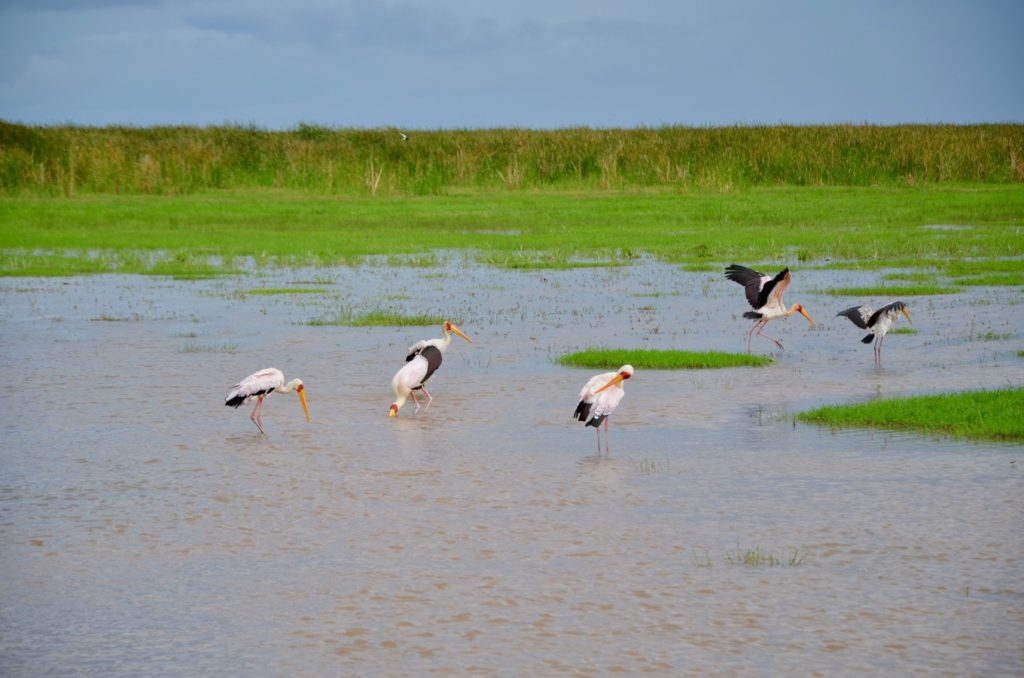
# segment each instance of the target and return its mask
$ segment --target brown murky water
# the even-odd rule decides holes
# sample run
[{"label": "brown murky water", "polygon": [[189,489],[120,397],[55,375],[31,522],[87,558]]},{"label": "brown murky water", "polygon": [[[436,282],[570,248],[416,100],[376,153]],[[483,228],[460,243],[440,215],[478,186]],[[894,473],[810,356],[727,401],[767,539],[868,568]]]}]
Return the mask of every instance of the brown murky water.
[{"label": "brown murky water", "polygon": [[[122,276],[6,280],[0,286],[3,454],[0,458],[0,673],[360,675],[904,672],[1004,675],[1024,673],[1024,448],[874,431],[836,432],[793,422],[789,414],[822,403],[1023,383],[1024,296],[1019,288],[977,288],[950,297],[907,298],[918,334],[889,336],[880,370],[856,329],[835,312],[861,300],[815,295],[809,289],[876,282],[877,273],[798,272],[786,300],[803,302],[820,324],[812,331],[800,317],[768,326],[788,347],[770,368],[689,372],[637,371],[612,422],[610,457],[595,455],[594,433],[570,420],[579,388],[593,371],[557,367],[553,357],[588,345],[743,350],[747,322],[740,288],[720,277],[647,262],[626,269],[508,272],[455,263],[448,270],[365,267],[192,282]],[[439,328],[310,327],[302,323],[344,307],[452,313],[476,343],[454,343],[433,383],[434,402],[426,414],[388,419],[389,382],[410,342],[439,334]],[[268,365],[305,380],[314,423],[306,424],[294,395],[275,395],[264,408],[265,438],[222,398],[239,378]],[[256,286],[326,286],[322,295],[239,296]],[[751,548],[782,562],[750,567],[737,561]]]}]

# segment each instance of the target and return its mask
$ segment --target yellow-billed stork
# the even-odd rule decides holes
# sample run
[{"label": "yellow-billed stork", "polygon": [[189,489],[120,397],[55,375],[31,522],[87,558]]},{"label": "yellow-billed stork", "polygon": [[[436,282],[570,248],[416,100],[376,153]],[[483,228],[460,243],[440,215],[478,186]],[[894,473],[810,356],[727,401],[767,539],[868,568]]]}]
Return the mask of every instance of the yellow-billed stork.
[{"label": "yellow-billed stork", "polygon": [[874,351],[876,364],[880,364],[880,356],[882,343],[886,335],[894,325],[901,313],[912,323],[906,304],[901,301],[896,301],[882,307],[874,312],[869,305],[855,306],[839,312],[836,317],[845,316],[859,328],[870,330],[868,334],[862,339],[862,343],[869,344],[874,340]]},{"label": "yellow-billed stork", "polygon": [[303,382],[299,379],[294,379],[285,384],[283,372],[275,368],[266,368],[247,377],[234,386],[225,399],[225,405],[237,408],[255,398],[256,404],[251,413],[250,418],[262,434],[264,434],[261,417],[263,401],[274,392],[285,393],[295,391],[298,396],[308,422],[311,420]]},{"label": "yellow-billed stork", "polygon": [[600,454],[600,426],[603,421],[605,428],[605,448],[608,452],[609,444],[608,431],[609,423],[608,419],[618,406],[624,396],[624,389],[621,383],[634,375],[634,368],[628,364],[623,366],[616,372],[606,372],[591,377],[584,386],[579,395],[579,402],[573,415],[574,419],[583,422],[587,426],[594,426],[597,434],[597,449]]},{"label": "yellow-billed stork", "polygon": [[748,333],[748,354],[751,350],[751,340],[756,329],[757,335],[772,340],[779,349],[785,348],[780,340],[763,333],[763,329],[768,322],[774,318],[787,317],[795,313],[801,313],[813,327],[814,322],[802,305],[798,303],[787,309],[783,301],[783,294],[791,281],[791,274],[788,268],[778,273],[774,278],[746,267],[734,264],[725,269],[726,278],[744,286],[747,299],[754,310],[745,312],[742,317],[757,321]]},{"label": "yellow-billed stork", "polygon": [[421,389],[428,399],[425,409],[429,407],[432,397],[423,385],[441,365],[445,353],[452,341],[452,332],[472,344],[472,340],[450,321],[446,321],[442,326],[444,337],[428,340],[422,340],[409,347],[406,358],[406,363],[393,377],[392,386],[396,399],[390,408],[389,416],[397,416],[398,411],[408,398],[412,397],[416,405],[416,413],[421,408],[414,392]]}]

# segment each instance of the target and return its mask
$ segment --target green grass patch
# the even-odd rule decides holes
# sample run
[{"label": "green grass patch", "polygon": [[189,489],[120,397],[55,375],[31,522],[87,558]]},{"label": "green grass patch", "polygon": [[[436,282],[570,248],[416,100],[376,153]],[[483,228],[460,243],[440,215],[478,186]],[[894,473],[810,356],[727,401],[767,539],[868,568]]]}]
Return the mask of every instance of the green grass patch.
[{"label": "green grass patch", "polygon": [[279,295],[304,294],[319,294],[329,291],[325,288],[257,288],[244,291],[243,294],[252,295],[274,296]]},{"label": "green grass patch", "polygon": [[957,285],[968,286],[1020,286],[1024,285],[1024,272],[1019,272],[1015,273],[1005,273],[1001,274],[997,273],[968,277],[958,277],[953,280]]},{"label": "green grass patch", "polygon": [[344,309],[333,315],[315,318],[306,323],[311,326],[339,326],[362,327],[393,326],[423,326],[440,325],[450,318],[434,315],[407,315],[389,310],[376,310],[361,314],[357,314]]},{"label": "green grass patch", "polygon": [[1024,388],[1010,388],[994,391],[981,391],[880,400],[862,404],[829,406],[797,414],[799,420],[835,427],[874,427],[948,435],[961,438],[986,439],[1024,442]]},{"label": "green grass patch", "polygon": [[749,366],[763,366],[773,363],[772,358],[764,356],[741,353],[731,353],[712,351],[697,352],[674,350],[651,350],[605,349],[592,348],[587,350],[562,356],[558,359],[559,363],[566,366],[605,369],[617,369],[623,365],[630,364],[637,369],[706,369]]},{"label": "green grass patch", "polygon": [[947,264],[943,267],[946,274],[953,277],[968,276],[973,276],[985,273],[1024,273],[1024,259],[995,259],[993,260],[972,260]]},{"label": "green grass patch", "polygon": [[959,288],[930,285],[907,285],[905,286],[873,286],[832,288],[814,291],[815,293],[836,296],[851,296],[855,297],[874,296],[891,296],[895,297],[952,294],[959,292]]},{"label": "green grass patch", "polygon": [[[74,197],[0,196],[0,274],[14,275],[110,272],[196,276],[238,272],[238,258],[248,258],[258,266],[348,266],[374,256],[401,265],[434,264],[433,251],[453,250],[472,252],[479,262],[528,270],[625,265],[641,254],[719,274],[724,264],[735,262],[751,266],[770,260],[776,266],[833,259],[832,267],[941,267],[953,259],[970,259],[970,265],[1017,255],[1023,250],[1024,184],[980,186],[933,186],[928,188],[787,186],[714,191],[566,191],[467,192],[450,195],[378,197],[321,195],[314,192],[277,189],[220,190],[190,195],[89,195]],[[950,234],[916,227],[936,220],[972,222],[972,230]],[[893,260],[892,251],[900,251],[903,259]],[[975,267],[962,275],[978,275]]]},{"label": "green grass patch", "polygon": [[908,327],[898,327],[891,330],[889,334],[904,335],[914,335],[918,334],[918,330],[914,328]]}]

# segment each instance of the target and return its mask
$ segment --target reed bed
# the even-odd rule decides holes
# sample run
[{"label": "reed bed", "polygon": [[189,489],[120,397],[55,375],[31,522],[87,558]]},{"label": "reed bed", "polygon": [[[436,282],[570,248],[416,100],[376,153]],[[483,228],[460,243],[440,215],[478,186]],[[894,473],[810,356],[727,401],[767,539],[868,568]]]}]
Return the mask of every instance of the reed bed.
[{"label": "reed bed", "polygon": [[754,186],[831,186],[912,185],[942,183],[1024,183],[1024,124],[871,126],[867,125],[689,127],[673,126],[625,129],[572,128],[555,130],[503,129],[406,130],[407,140],[395,128],[348,129],[302,124],[288,131],[270,131],[251,126],[173,127],[130,127],[28,126],[0,120],[0,195],[33,194],[70,196],[95,193],[176,195],[231,188],[288,188],[332,195],[436,195],[468,190],[518,191],[532,189],[603,191],[650,188],[722,190]]}]

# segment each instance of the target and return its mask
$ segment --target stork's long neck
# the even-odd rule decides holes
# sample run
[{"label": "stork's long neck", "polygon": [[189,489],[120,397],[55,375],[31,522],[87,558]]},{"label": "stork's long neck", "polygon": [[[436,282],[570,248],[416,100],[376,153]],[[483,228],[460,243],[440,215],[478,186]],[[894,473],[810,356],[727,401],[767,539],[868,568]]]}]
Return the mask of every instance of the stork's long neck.
[{"label": "stork's long neck", "polygon": [[283,393],[291,392],[300,386],[304,383],[299,379],[293,379],[293,380],[282,386],[274,389],[275,391]]},{"label": "stork's long neck", "polygon": [[442,354],[446,352],[447,348],[450,346],[452,339],[451,332],[444,328],[444,337],[440,339],[437,345]]}]

